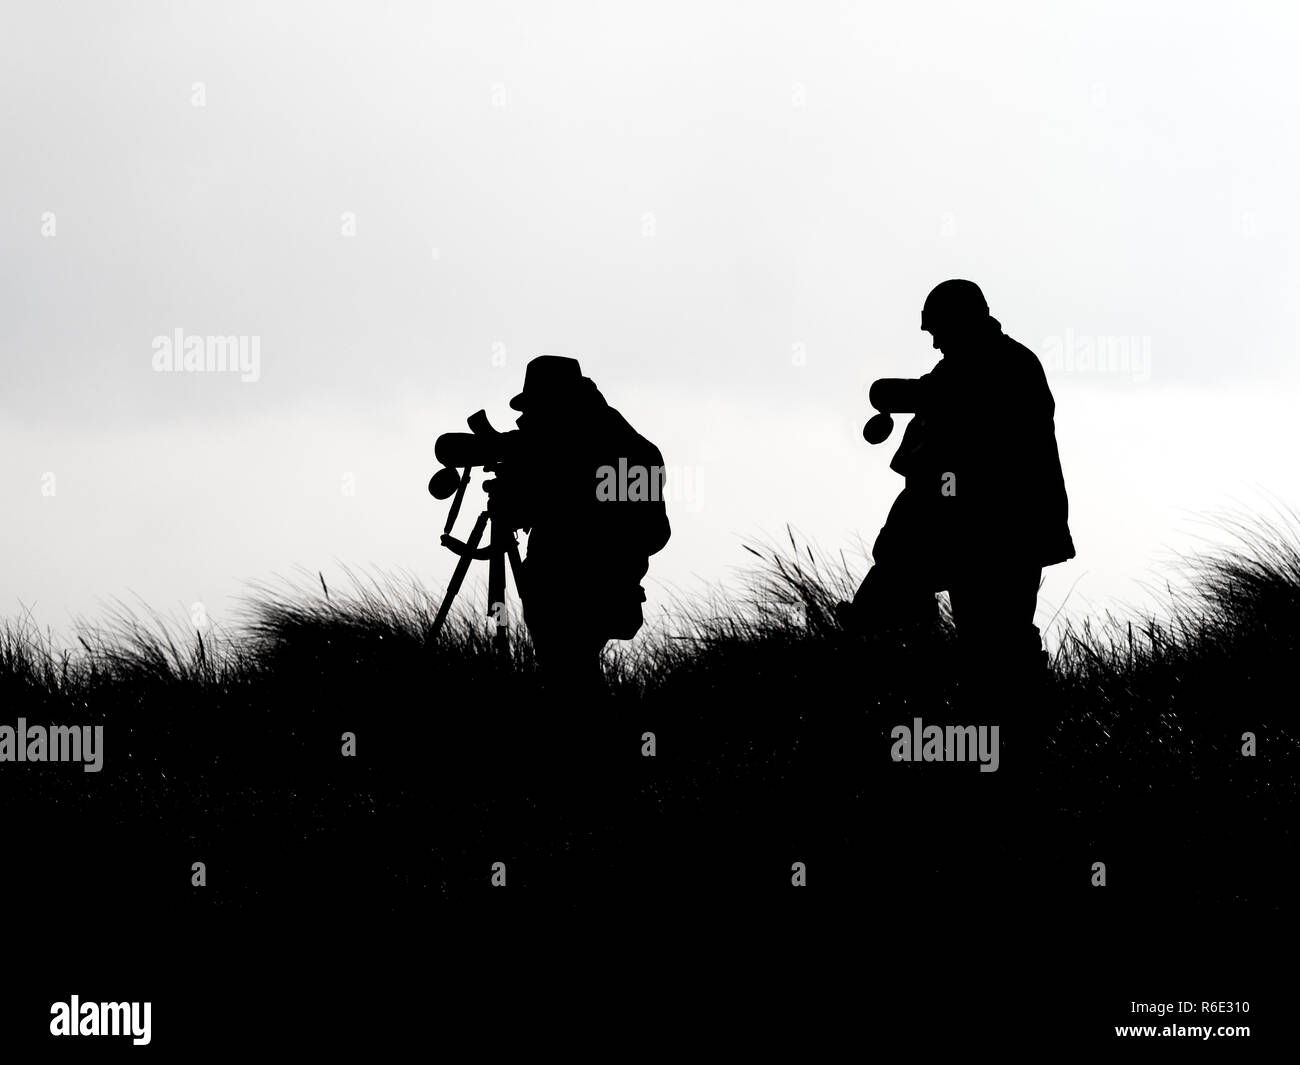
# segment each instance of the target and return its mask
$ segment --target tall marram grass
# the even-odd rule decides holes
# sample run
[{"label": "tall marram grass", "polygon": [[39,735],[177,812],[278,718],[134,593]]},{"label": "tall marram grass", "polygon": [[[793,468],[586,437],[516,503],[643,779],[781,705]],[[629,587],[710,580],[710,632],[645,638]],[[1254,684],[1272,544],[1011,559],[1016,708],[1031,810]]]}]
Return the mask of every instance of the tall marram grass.
[{"label": "tall marram grass", "polygon": [[[852,597],[867,563],[819,551],[791,531],[787,543],[747,543],[755,564],[733,585],[677,598],[630,643],[610,646],[605,658],[610,692],[597,708],[562,705],[540,683],[516,615],[510,658],[499,660],[475,590],[467,589],[439,640],[430,633],[439,602],[415,577],[347,572],[340,587],[318,574],[252,590],[232,631],[195,627],[119,604],[102,622],[81,624],[67,647],[24,615],[0,625],[0,702],[7,718],[106,725],[106,773],[91,786],[71,775],[0,773],[0,800],[36,825],[59,810],[85,824],[131,826],[158,847],[229,855],[226,901],[245,902],[308,861],[351,890],[397,899],[463,891],[486,839],[534,870],[621,852],[632,817],[639,848],[671,863],[693,848],[708,862],[723,848],[738,863],[781,840],[828,854],[879,853],[882,809],[931,834],[968,808],[967,793],[895,772],[887,757],[890,727],[919,714],[942,718],[960,709],[950,614],[931,635],[865,640],[840,629],[834,605]],[[1182,889],[1199,898],[1273,898],[1295,853],[1296,735],[1290,674],[1300,632],[1300,520],[1227,522],[1234,542],[1186,561],[1163,613],[1060,622],[1049,683],[1034,708],[989,707],[992,721],[1031,712],[1048,734],[1029,807],[1046,820],[1042,832],[1063,855],[1099,853],[1154,894]],[[661,752],[654,761],[634,756],[643,731],[656,732]],[[340,758],[342,734],[355,734],[363,758]],[[1258,755],[1242,756],[1248,733]]]}]

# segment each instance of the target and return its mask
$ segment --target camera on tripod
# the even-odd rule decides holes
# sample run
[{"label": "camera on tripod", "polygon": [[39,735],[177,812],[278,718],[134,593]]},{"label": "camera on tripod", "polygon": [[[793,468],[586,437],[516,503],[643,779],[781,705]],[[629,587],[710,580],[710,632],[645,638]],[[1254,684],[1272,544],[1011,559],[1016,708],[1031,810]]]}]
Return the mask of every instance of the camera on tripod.
[{"label": "camera on tripod", "polygon": [[[488,561],[489,567],[487,616],[496,620],[495,650],[508,656],[509,644],[505,612],[505,564],[508,559],[522,598],[522,570],[515,530],[523,526],[500,489],[507,470],[520,456],[523,446],[519,429],[501,432],[492,427],[483,409],[467,418],[470,433],[445,433],[435,441],[435,457],[445,465],[429,480],[428,491],[438,500],[454,497],[440,542],[459,558],[430,633],[435,640],[444,624],[453,601],[473,560]],[[497,479],[484,482],[489,502],[478,518],[468,539],[463,542],[451,535],[474,467],[481,467]],[[492,526],[487,547],[479,548],[490,521]]]}]

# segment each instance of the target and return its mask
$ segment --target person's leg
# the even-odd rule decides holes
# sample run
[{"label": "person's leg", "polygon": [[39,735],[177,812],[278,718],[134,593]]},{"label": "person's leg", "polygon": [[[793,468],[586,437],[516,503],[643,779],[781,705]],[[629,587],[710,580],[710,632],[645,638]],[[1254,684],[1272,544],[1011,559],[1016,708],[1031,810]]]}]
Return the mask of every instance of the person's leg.
[{"label": "person's leg", "polygon": [[600,652],[606,640],[595,635],[591,603],[592,591],[578,582],[580,572],[554,563],[543,568],[535,558],[524,560],[526,591],[522,604],[523,618],[529,632],[540,679],[544,688],[555,689],[555,694],[562,697],[604,684],[600,666]]},{"label": "person's leg", "polygon": [[1039,567],[1018,566],[1004,569],[1005,589],[1002,598],[995,600],[992,618],[992,637],[997,643],[994,657],[998,670],[1006,677],[1007,697],[1017,708],[1019,717],[1028,725],[1035,723],[1041,716],[1041,696],[1046,664],[1040,631],[1034,623],[1041,572]]},{"label": "person's leg", "polygon": [[1032,782],[1041,765],[1045,719],[1041,696],[1044,667],[1039,631],[1033,624],[1041,569],[1002,564],[969,574],[950,591],[961,662],[962,713],[967,724],[999,726],[999,768],[977,798],[971,808],[980,810],[990,843],[996,850],[992,859],[1000,864],[1006,876],[1023,877],[1036,867],[1041,846],[1036,825],[1040,824]]},{"label": "person's leg", "polygon": [[1007,635],[1005,666],[1009,678],[1008,697],[1009,712],[1005,752],[1008,774],[1004,782],[1003,819],[1008,846],[1015,864],[1015,881],[1028,894],[1041,886],[1047,842],[1043,836],[1048,824],[1036,783],[1044,771],[1045,739],[1050,722],[1049,709],[1045,701],[1047,668],[1040,632],[1033,622],[1042,570],[1036,566],[1008,570],[1008,599],[1003,621]]},{"label": "person's leg", "polygon": [[601,654],[607,639],[592,632],[578,617],[549,617],[545,623],[531,622],[529,626],[540,679],[548,698],[571,704],[570,709],[578,710],[603,691],[605,686]]},{"label": "person's leg", "polygon": [[880,632],[895,628],[936,626],[940,618],[937,598],[922,575],[901,564],[875,563],[867,573],[852,602],[850,616],[853,627],[862,632]]},{"label": "person's leg", "polygon": [[950,590],[959,651],[961,703],[969,723],[998,724],[1001,750],[999,774],[1004,780],[1027,780],[1039,764],[1045,723],[1042,699],[1046,670],[1039,631],[1033,623],[1041,571],[1038,567],[995,565],[976,573],[969,573]]},{"label": "person's leg", "polygon": [[540,622],[537,609],[529,613],[529,626],[537,664],[538,689],[531,711],[534,726],[540,733],[537,749],[546,799],[563,823],[572,827],[587,819],[593,803],[602,801],[611,760],[609,710],[600,657],[605,641],[573,627],[574,618],[560,620],[549,614]]},{"label": "person's leg", "polygon": [[962,574],[950,590],[953,620],[957,633],[962,671],[977,690],[975,695],[1004,705],[1031,695],[1041,679],[1045,664],[1040,633],[1034,622],[1041,568],[993,563]]}]

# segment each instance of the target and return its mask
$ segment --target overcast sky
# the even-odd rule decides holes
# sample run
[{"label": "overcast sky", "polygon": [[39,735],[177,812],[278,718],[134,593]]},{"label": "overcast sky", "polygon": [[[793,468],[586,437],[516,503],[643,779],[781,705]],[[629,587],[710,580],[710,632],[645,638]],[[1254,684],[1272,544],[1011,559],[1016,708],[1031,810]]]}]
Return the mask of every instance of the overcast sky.
[{"label": "overcast sky", "polygon": [[[573,354],[606,395],[666,455],[675,537],[651,565],[651,607],[736,574],[743,537],[782,535],[788,522],[831,553],[872,541],[902,481],[887,469],[894,445],[865,446],[866,388],[875,377],[923,374],[937,359],[918,323],[925,293],[949,276],[978,281],[1003,327],[1048,364],[1078,559],[1049,570],[1039,621],[1143,603],[1174,551],[1193,549],[1213,508],[1300,502],[1295,455],[1298,322],[1297,8],[1289,4],[729,3],[223,3],[8,3],[0,16],[0,275],[4,288],[0,406],[0,617],[25,609],[58,630],[120,596],[186,616],[195,602],[225,622],[246,582],[342,566],[407,571],[438,587],[454,561],[437,543],[446,507],[426,495],[434,439],[482,406],[502,429],[531,355]],[[157,372],[158,343],[176,333],[257,339],[256,372]]]}]

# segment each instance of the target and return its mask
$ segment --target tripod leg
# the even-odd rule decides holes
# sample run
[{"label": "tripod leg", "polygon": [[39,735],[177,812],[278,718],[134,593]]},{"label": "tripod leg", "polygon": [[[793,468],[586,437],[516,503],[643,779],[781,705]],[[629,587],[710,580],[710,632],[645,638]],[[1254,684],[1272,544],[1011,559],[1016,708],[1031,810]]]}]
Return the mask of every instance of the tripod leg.
[{"label": "tripod leg", "polygon": [[430,640],[436,640],[442,628],[454,599],[460,588],[488,522],[488,514],[485,509],[477,519],[466,545],[466,550],[460,556],[432,627],[430,635]]},{"label": "tripod leg", "polygon": [[511,570],[515,581],[517,596],[522,602],[524,595],[524,581],[518,543],[512,536],[507,548],[507,554],[511,564]]},{"label": "tripod leg", "polygon": [[505,554],[507,547],[505,540],[509,537],[510,533],[500,534],[494,522],[492,536],[492,548],[489,560],[489,581],[488,585],[489,615],[497,621],[497,627],[493,638],[494,650],[500,657],[509,657],[509,634],[504,613],[506,608],[505,597]]}]

